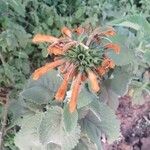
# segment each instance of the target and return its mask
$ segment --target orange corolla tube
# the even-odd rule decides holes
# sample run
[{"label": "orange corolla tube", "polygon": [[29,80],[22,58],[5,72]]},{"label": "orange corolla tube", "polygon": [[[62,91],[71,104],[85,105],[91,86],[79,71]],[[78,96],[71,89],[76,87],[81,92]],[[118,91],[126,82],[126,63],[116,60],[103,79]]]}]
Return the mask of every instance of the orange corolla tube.
[{"label": "orange corolla tube", "polygon": [[69,81],[69,77],[68,79],[63,79],[63,81],[60,86],[58,90],[57,91],[56,96],[55,94],[55,99],[58,101],[63,101],[66,93]]},{"label": "orange corolla tube", "polygon": [[75,111],[76,109],[77,104],[77,100],[79,92],[81,82],[82,74],[83,73],[79,72],[74,82],[72,90],[71,97],[69,104],[69,110],[71,113]]},{"label": "orange corolla tube", "polygon": [[76,45],[78,43],[76,41],[72,41],[64,45],[63,50],[63,52],[65,52],[71,48],[72,47]]},{"label": "orange corolla tube", "polygon": [[50,45],[47,50],[48,50],[48,53],[56,55],[61,55],[65,52],[63,52],[63,48],[61,46],[57,45],[52,46]]},{"label": "orange corolla tube", "polygon": [[116,35],[116,33],[114,29],[110,27],[109,26],[108,30],[107,30],[101,33],[104,35],[108,36],[112,36]]},{"label": "orange corolla tube", "polygon": [[53,36],[48,35],[36,34],[32,40],[33,43],[48,42],[53,43],[54,42],[58,42],[59,39]]},{"label": "orange corolla tube", "polygon": [[91,87],[93,92],[95,92],[95,93],[99,91],[100,89],[97,78],[96,74],[92,71],[91,70],[87,70],[88,77],[91,83]]},{"label": "orange corolla tube", "polygon": [[110,59],[109,67],[112,68],[116,67],[115,66],[115,62],[114,61]]},{"label": "orange corolla tube", "polygon": [[119,54],[121,49],[119,45],[117,44],[111,43],[109,43],[105,45],[105,48],[112,49],[113,49],[116,54]]},{"label": "orange corolla tube", "polygon": [[60,59],[55,61],[54,62],[48,63],[44,66],[36,70],[35,71],[33,74],[33,78],[34,80],[38,80],[41,76],[50,70],[58,66],[63,64],[65,61],[64,59]]},{"label": "orange corolla tube", "polygon": [[70,67],[70,69],[64,76],[63,82],[61,84],[58,90],[57,91],[56,96],[55,94],[55,99],[59,101],[63,101],[64,98],[67,91],[68,84],[70,79],[72,79],[72,73],[74,72],[74,68],[75,68],[73,65],[71,69]]},{"label": "orange corolla tube", "polygon": [[84,33],[85,31],[86,30],[82,27],[77,27],[79,28],[74,29],[74,33],[75,32],[79,35]]},{"label": "orange corolla tube", "polygon": [[104,67],[100,66],[97,68],[97,71],[101,77],[105,75],[106,71],[106,69]]},{"label": "orange corolla tube", "polygon": [[113,68],[115,67],[115,64],[113,60],[109,58],[105,58],[102,63],[102,67],[106,69]]},{"label": "orange corolla tube", "polygon": [[61,33],[66,35],[67,36],[71,38],[72,37],[72,33],[70,29],[66,27],[64,27],[61,29]]}]

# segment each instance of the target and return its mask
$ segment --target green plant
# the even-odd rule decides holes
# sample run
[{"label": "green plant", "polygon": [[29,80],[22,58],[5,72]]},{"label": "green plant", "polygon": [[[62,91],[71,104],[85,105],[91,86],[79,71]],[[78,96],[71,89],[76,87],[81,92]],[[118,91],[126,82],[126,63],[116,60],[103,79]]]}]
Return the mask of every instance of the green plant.
[{"label": "green plant", "polygon": [[[144,96],[149,94],[150,87],[149,82],[149,48],[150,50],[149,41],[150,30],[149,19],[149,1],[145,0],[138,1],[130,0],[92,0],[74,0],[76,1],[66,0],[63,1],[59,0],[54,1],[48,0],[28,0],[24,1],[20,0],[0,0],[0,46],[0,82],[1,86],[12,87],[15,92],[22,89],[27,81],[31,73],[35,68],[39,67],[51,58],[44,59],[48,56],[45,43],[38,46],[31,44],[31,38],[33,34],[40,33],[52,34],[58,37],[60,33],[59,29],[66,24],[69,27],[76,27],[79,25],[88,25],[89,23],[96,27],[105,24],[114,26],[117,32],[117,36],[110,38],[114,43],[118,43],[121,47],[121,52],[119,56],[112,52],[107,55],[113,60],[117,66],[114,71],[109,74],[101,83],[101,92],[98,96],[90,94],[90,87],[86,84],[79,96],[77,107],[79,109],[72,114],[69,113],[65,103],[58,103],[52,100],[62,80],[60,77],[55,77],[59,74],[56,70],[52,71],[45,75],[38,81],[30,80],[22,92],[19,100],[14,99],[14,95],[10,97],[10,103],[9,112],[12,116],[11,120],[11,124],[6,124],[8,128],[12,129],[7,131],[4,140],[4,149],[14,150],[14,139],[17,146],[21,149],[26,149],[31,148],[38,149],[61,149],[62,146],[65,149],[94,149],[101,149],[100,137],[105,134],[111,142],[119,137],[119,122],[115,117],[115,112],[118,106],[118,96],[123,96],[129,89],[129,93],[133,98],[133,104],[142,104],[146,101]],[[62,137],[65,133],[69,144],[63,144],[63,138],[60,143],[53,135],[45,131],[50,129],[53,122],[60,127],[58,136]],[[31,140],[27,146],[25,142],[24,137],[28,137]],[[21,127],[20,131],[14,130],[12,127],[16,128],[16,124]],[[74,139],[72,143],[68,140],[71,134]],[[48,144],[51,136],[55,142]],[[26,127],[25,122],[29,122]],[[66,93],[69,97],[70,92]],[[52,122],[46,121],[46,119],[52,121]],[[138,12],[142,15],[137,15]],[[116,124],[116,129],[113,128]]]}]

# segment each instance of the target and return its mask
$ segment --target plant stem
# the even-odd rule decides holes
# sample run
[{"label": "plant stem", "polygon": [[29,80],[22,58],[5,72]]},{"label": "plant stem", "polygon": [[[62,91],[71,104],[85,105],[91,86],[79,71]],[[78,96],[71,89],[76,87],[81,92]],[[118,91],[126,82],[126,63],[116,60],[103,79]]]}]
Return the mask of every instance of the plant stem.
[{"label": "plant stem", "polygon": [[7,119],[9,104],[9,97],[10,93],[8,93],[6,97],[6,103],[4,104],[4,108],[2,118],[1,124],[0,135],[0,150],[2,150],[3,140],[3,135],[4,137],[5,128],[7,123]]}]

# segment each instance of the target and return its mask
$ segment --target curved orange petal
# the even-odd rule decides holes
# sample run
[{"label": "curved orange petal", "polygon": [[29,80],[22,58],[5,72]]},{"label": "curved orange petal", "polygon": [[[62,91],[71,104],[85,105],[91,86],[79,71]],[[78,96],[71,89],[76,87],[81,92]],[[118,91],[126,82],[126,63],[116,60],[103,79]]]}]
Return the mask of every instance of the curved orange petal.
[{"label": "curved orange petal", "polygon": [[65,52],[71,48],[71,47],[75,46],[77,42],[75,41],[71,41],[73,42],[70,42],[64,45],[63,50],[63,52]]},{"label": "curved orange petal", "polygon": [[98,72],[100,76],[104,76],[106,72],[105,68],[104,68],[101,66],[97,68],[97,72]]},{"label": "curved orange petal", "polygon": [[110,66],[110,68],[114,68],[115,66],[115,62],[112,60],[110,60],[109,68]]},{"label": "curved orange petal", "polygon": [[113,49],[116,54],[119,54],[120,53],[120,49],[121,49],[119,45],[118,44],[110,43],[106,45],[105,48],[112,49]]},{"label": "curved orange petal", "polygon": [[59,101],[63,101],[64,98],[66,93],[69,81],[69,78],[65,79],[65,77],[59,88],[57,91],[56,96],[55,94],[55,99]]},{"label": "curved orange petal", "polygon": [[61,71],[62,74],[66,73],[68,68],[69,68],[70,64],[71,65],[69,61],[67,61],[64,65],[64,67]]},{"label": "curved orange petal", "polygon": [[97,78],[96,74],[92,71],[91,70],[87,70],[88,77],[91,83],[91,87],[93,92],[98,92],[100,89]]},{"label": "curved orange petal", "polygon": [[105,58],[102,62],[102,64],[101,64],[103,68],[107,69],[108,67],[109,69],[110,59],[109,58]]},{"label": "curved orange petal", "polygon": [[84,74],[83,74],[81,79],[83,83],[87,78],[88,77]]},{"label": "curved orange petal", "polygon": [[74,30],[78,35],[79,35],[85,32],[85,29],[83,27],[79,27]]},{"label": "curved orange petal", "polygon": [[33,43],[48,42],[53,43],[53,42],[57,42],[58,40],[59,39],[53,36],[48,35],[36,34],[32,40]]},{"label": "curved orange petal", "polygon": [[115,66],[115,62],[111,59],[109,58],[105,58],[102,63],[102,67],[107,70],[107,69],[112,68],[116,67]]},{"label": "curved orange petal", "polygon": [[47,52],[55,55],[61,55],[65,52],[63,52],[63,48],[55,45],[53,46],[50,45],[47,50],[49,51]]},{"label": "curved orange petal", "polygon": [[66,27],[64,27],[61,29],[61,33],[66,35],[67,36],[71,38],[72,37],[72,33],[70,29]]},{"label": "curved orange petal", "polygon": [[35,71],[33,74],[33,78],[34,80],[38,80],[41,76],[50,70],[64,63],[66,61],[64,59],[60,59],[55,61],[54,62],[48,63],[44,66],[40,68],[39,68],[36,70]]},{"label": "curved orange petal", "polygon": [[72,77],[71,75],[74,70],[74,66],[72,66],[72,68],[64,75],[64,79],[59,88],[57,91],[56,96],[55,94],[55,99],[59,101],[63,101],[64,98],[66,93],[69,81]]},{"label": "curved orange petal", "polygon": [[81,72],[79,73],[78,74],[74,82],[73,89],[72,87],[71,99],[69,103],[69,110],[71,113],[75,111],[76,109],[77,104],[77,100],[79,92],[81,81],[82,73]]},{"label": "curved orange petal", "polygon": [[112,36],[116,35],[116,34],[115,30],[111,27],[110,27],[105,31],[101,33],[107,36]]}]

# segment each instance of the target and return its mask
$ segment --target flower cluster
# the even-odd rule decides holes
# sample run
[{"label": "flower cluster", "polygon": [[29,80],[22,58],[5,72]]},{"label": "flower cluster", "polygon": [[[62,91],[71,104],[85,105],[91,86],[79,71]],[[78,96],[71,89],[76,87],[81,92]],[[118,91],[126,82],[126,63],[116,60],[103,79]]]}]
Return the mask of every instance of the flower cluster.
[{"label": "flower cluster", "polygon": [[107,55],[106,51],[112,50],[119,55],[120,49],[119,45],[112,43],[109,37],[115,35],[116,33],[112,27],[91,29],[87,29],[80,27],[71,30],[64,26],[61,31],[62,35],[61,37],[57,38],[50,35],[46,35],[38,34],[33,38],[33,43],[46,42],[50,44],[47,49],[49,54],[54,56],[54,62],[48,63],[44,66],[36,70],[33,74],[33,79],[36,80],[40,78],[44,74],[50,70],[56,67],[59,69],[63,77],[63,80],[55,95],[55,99],[58,101],[63,101],[65,97],[68,87],[69,82],[72,81],[72,92],[71,97],[69,103],[69,108],[70,112],[74,112],[76,108],[78,95],[80,90],[81,85],[84,81],[89,80],[91,85],[92,92],[98,92],[100,89],[100,84],[98,78],[102,78],[109,70],[115,67],[114,61],[110,59]]}]

